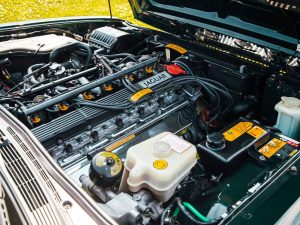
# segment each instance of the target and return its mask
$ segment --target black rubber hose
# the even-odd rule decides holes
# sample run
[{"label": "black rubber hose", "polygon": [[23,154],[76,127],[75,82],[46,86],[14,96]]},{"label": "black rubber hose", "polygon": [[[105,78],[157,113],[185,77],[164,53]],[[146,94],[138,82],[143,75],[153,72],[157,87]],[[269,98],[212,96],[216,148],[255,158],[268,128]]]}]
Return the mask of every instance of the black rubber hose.
[{"label": "black rubber hose", "polygon": [[221,99],[220,98],[220,94],[224,96],[228,99],[228,103],[226,107],[223,111],[222,114],[223,114],[227,113],[232,106],[233,102],[232,97],[226,87],[225,87],[221,84],[215,81],[203,78],[192,76],[184,76],[182,77],[172,78],[172,82],[168,81],[166,85],[164,82],[164,86],[158,84],[155,88],[156,91],[161,91],[171,87],[177,84],[183,84],[192,83],[200,85],[207,93],[207,97],[210,97],[209,103],[210,101],[211,105],[215,105],[217,106],[213,109],[216,110]]},{"label": "black rubber hose", "polygon": [[19,83],[15,86],[6,92],[5,95],[6,96],[16,90],[22,85],[23,85],[24,82],[21,82]]},{"label": "black rubber hose", "polygon": [[[11,98],[7,98],[3,96],[0,96],[0,104],[6,103],[11,104],[9,103],[14,103],[18,105],[19,106],[18,109],[22,108],[20,107],[25,107],[25,105],[21,102],[18,100]],[[23,118],[29,127],[32,128],[32,124],[30,122],[28,118],[21,109],[21,116],[22,114]],[[16,110],[16,113],[18,113],[18,111],[20,112],[19,110]],[[4,97],[3,99],[1,98]]]},{"label": "black rubber hose", "polygon": [[24,74],[24,79],[31,77],[31,76],[36,74],[39,73],[44,72],[42,71],[48,70],[48,67],[53,63],[49,63],[47,64],[40,64],[32,65],[34,66],[30,69],[36,68],[34,67],[38,67],[36,69],[25,75]]},{"label": "black rubber hose", "polygon": [[129,86],[124,77],[123,79],[121,79],[123,85],[130,91],[134,93],[136,92],[133,88]]},{"label": "black rubber hose", "polygon": [[34,72],[32,71],[36,71],[35,70],[40,68],[44,66],[46,64],[43,63],[39,63],[41,64],[35,64],[31,66],[27,69],[27,74],[30,74]]},{"label": "black rubber hose", "polygon": [[64,46],[62,47],[57,48],[51,51],[49,58],[50,63],[51,62],[55,62],[60,55],[65,52],[67,52],[74,49],[82,49],[86,50],[87,54],[86,60],[85,62],[85,66],[89,65],[91,61],[93,54],[93,49],[87,44],[80,42],[75,42],[77,43],[72,43]]},{"label": "black rubber hose", "polygon": [[2,99],[1,97],[0,102],[1,103],[15,103],[19,105],[20,106],[26,106],[20,101],[15,99],[9,98],[4,98]]},{"label": "black rubber hose", "polygon": [[158,85],[153,89],[156,90],[158,92],[165,90],[177,84],[180,85],[187,84],[191,83],[200,85],[207,93],[207,98],[210,98],[209,101],[212,104],[210,105],[215,105],[215,107],[218,107],[218,103],[220,102],[220,97],[218,93],[213,89],[207,86],[208,85],[203,85],[203,83],[199,78],[192,76],[182,76],[184,77],[180,77],[174,78],[166,84],[164,83]]},{"label": "black rubber hose", "polygon": [[129,79],[127,78],[123,78],[122,81],[122,83],[126,88],[134,93],[140,90],[140,89],[133,85]]},{"label": "black rubber hose", "polygon": [[34,73],[36,70],[41,68],[45,66],[45,64],[43,63],[39,64],[35,64],[31,66],[27,69],[27,74],[32,74],[30,77],[30,82],[34,84],[39,84],[39,82],[35,79],[33,71]]}]

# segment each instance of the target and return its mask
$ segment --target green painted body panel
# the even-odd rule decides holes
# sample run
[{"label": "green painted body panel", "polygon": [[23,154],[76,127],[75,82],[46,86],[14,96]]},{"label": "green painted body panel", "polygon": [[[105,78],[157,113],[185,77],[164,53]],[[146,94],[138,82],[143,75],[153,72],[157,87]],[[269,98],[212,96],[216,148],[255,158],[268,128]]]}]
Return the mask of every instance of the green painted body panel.
[{"label": "green painted body panel", "polygon": [[[300,169],[300,153],[298,153],[279,166],[270,166],[262,165],[253,159],[249,158],[231,174],[224,179],[219,183],[200,195],[191,202],[203,215],[209,217],[209,214],[216,205],[223,205],[225,212],[227,207],[232,209],[227,212],[230,216],[219,224],[238,225],[242,224],[249,225],[264,225],[275,224],[300,196],[300,175],[298,171],[293,172],[290,167]],[[250,194],[248,190],[255,186],[258,182],[262,184],[256,191]],[[182,216],[179,221],[184,225],[188,225],[190,222]],[[214,212],[219,215],[223,213],[220,209]],[[267,177],[266,174],[272,174]],[[263,186],[265,181],[266,187]],[[235,210],[232,210],[235,205]]]},{"label": "green painted body panel", "polygon": [[[236,225],[241,224],[250,225],[254,224],[256,225],[260,225],[275,224],[279,219],[289,208],[297,199],[300,195],[300,177],[299,173],[294,174],[289,171],[280,176],[280,178],[273,183],[269,188],[260,195],[251,203],[239,214],[227,224]],[[295,168],[300,168],[300,163],[299,161],[293,165],[297,167]],[[238,179],[243,179],[243,175],[235,178]],[[247,174],[244,170],[244,176]],[[238,192],[239,188],[234,191]]]}]

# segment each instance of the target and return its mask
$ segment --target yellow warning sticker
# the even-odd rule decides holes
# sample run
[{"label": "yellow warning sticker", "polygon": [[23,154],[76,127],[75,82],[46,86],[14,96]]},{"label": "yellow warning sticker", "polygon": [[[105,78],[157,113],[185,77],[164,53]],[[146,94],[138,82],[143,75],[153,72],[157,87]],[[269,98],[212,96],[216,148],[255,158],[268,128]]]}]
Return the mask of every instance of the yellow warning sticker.
[{"label": "yellow warning sticker", "polygon": [[184,54],[188,52],[188,51],[184,48],[175,44],[168,44],[164,47],[170,48],[168,49],[172,49],[180,53],[180,54]]},{"label": "yellow warning sticker", "polygon": [[144,88],[146,89],[143,89],[137,92],[130,97],[130,100],[134,103],[135,103],[145,96],[146,95],[154,92],[153,91],[153,90],[149,88]]},{"label": "yellow warning sticker", "polygon": [[168,162],[162,159],[161,159],[154,161],[153,166],[153,167],[159,170],[162,170],[167,168],[168,166]]},{"label": "yellow warning sticker", "polygon": [[225,132],[223,133],[224,137],[227,141],[233,141],[235,140],[248,131],[253,125],[253,123],[249,122],[240,122]]},{"label": "yellow warning sticker", "polygon": [[251,128],[247,133],[254,137],[256,139],[260,138],[262,135],[266,133],[266,131],[260,127],[259,126],[255,126]]},{"label": "yellow warning sticker", "polygon": [[268,143],[258,150],[261,154],[268,158],[272,157],[273,155],[285,145],[286,145],[286,142],[280,140],[276,138],[273,138],[272,140],[268,142]]},{"label": "yellow warning sticker", "polygon": [[121,146],[132,140],[136,137],[135,134],[133,134],[120,140],[110,145],[105,148],[105,151],[109,151],[108,152],[112,151]]}]

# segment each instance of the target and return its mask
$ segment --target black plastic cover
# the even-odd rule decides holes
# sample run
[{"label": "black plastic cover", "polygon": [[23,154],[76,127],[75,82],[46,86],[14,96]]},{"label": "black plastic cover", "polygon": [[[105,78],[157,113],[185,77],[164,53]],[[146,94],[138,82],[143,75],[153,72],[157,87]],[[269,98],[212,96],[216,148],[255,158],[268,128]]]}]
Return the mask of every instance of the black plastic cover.
[{"label": "black plastic cover", "polygon": [[214,149],[210,147],[206,140],[199,144],[199,152],[200,158],[207,172],[217,175],[223,173],[227,173],[231,172],[234,168],[240,164],[247,155],[247,151],[252,148],[256,149],[266,142],[269,136],[269,131],[256,122],[240,118],[229,126],[224,128],[220,131],[224,136],[225,140],[225,147],[221,149]]},{"label": "black plastic cover", "polygon": [[129,33],[112,27],[106,26],[105,27],[101,27],[92,31],[91,38],[90,36],[89,42],[90,46],[91,46],[97,49],[103,48],[111,50],[113,50],[116,52],[122,52],[126,51],[129,47],[135,44],[133,36]]}]

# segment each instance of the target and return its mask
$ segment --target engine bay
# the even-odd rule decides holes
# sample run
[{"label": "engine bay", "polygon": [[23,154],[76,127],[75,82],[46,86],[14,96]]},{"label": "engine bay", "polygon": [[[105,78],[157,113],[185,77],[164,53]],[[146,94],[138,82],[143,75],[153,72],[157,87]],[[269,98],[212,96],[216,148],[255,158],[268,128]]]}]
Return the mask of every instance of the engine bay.
[{"label": "engine bay", "polygon": [[[195,30],[193,39],[186,42],[177,37],[161,32],[137,27],[122,23],[82,28],[76,33],[67,29],[57,28],[0,35],[0,103],[29,129],[67,175],[96,201],[103,210],[120,224],[227,224],[256,196],[262,193],[268,185],[275,182],[279,174],[286,170],[298,154],[300,137],[298,128],[277,116],[281,107],[295,101],[300,98],[299,59],[241,40],[204,30]],[[244,215],[242,220],[247,221],[248,217]]]}]

